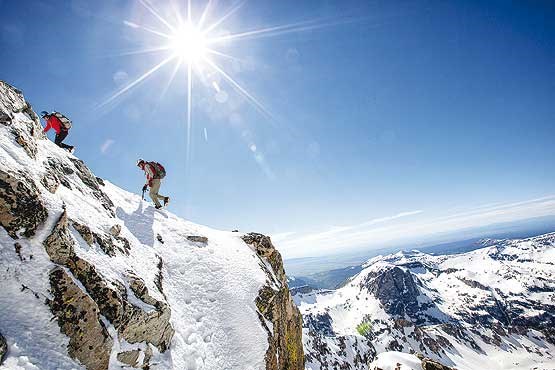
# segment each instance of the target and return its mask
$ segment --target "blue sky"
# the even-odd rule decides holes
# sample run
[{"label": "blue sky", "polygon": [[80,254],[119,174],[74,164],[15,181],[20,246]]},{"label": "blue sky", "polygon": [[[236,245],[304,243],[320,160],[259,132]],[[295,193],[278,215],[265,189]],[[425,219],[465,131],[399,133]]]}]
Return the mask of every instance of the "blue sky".
[{"label": "blue sky", "polygon": [[[77,153],[97,174],[130,191],[140,192],[144,177],[134,165],[137,157],[163,162],[169,174],[161,190],[172,197],[171,211],[196,222],[220,228],[276,234],[286,256],[322,254],[371,244],[377,234],[361,234],[358,228],[404,221],[426,225],[457,214],[478,214],[469,225],[466,215],[460,227],[555,213],[552,196],[555,192],[555,42],[555,7],[551,1],[268,1],[248,1],[214,30],[214,34],[230,34],[274,26],[315,20],[318,27],[257,38],[251,37],[218,45],[219,50],[238,58],[210,57],[263,106],[271,115],[263,114],[222,77],[206,66],[193,79],[192,127],[187,148],[187,68],[181,68],[162,97],[174,67],[170,63],[107,105],[101,104],[166,57],[165,52],[125,55],[119,54],[161,45],[163,39],[128,22],[168,33],[166,26],[138,1],[0,1],[0,77],[21,89],[37,111],[55,109],[66,113],[75,123],[67,142],[78,147]],[[215,1],[207,19],[209,25],[240,2]],[[151,1],[160,15],[171,23],[177,19],[169,1]],[[334,249],[335,238],[324,245],[320,237],[331,230],[350,234]],[[193,19],[197,19],[206,2],[192,1]],[[439,227],[411,227],[427,234],[444,231]],[[403,235],[403,227],[381,231]],[[177,4],[186,17],[186,2]],[[492,212],[491,207],[500,207],[508,212]]]}]

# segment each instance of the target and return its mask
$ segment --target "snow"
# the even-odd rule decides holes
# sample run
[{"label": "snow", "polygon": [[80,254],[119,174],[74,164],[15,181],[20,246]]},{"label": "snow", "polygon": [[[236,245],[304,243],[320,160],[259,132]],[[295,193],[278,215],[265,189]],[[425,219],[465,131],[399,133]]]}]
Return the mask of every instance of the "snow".
[{"label": "snow", "polygon": [[[121,235],[131,242],[131,252],[129,256],[119,253],[114,257],[107,256],[97,247],[90,247],[72,227],[71,231],[77,245],[76,252],[80,257],[92,263],[107,280],[120,283],[128,287],[127,271],[132,271],[144,281],[150,295],[159,300],[167,300],[171,308],[171,323],[175,332],[169,351],[159,354],[155,351],[152,369],[262,369],[265,365],[264,356],[268,346],[267,335],[258,318],[255,299],[267,278],[260,266],[260,260],[254,251],[241,240],[240,234],[220,231],[186,221],[165,210],[157,211],[138,195],[127,192],[106,181],[102,189],[115,204],[117,217],[112,219],[75,174],[67,175],[73,190],[60,186],[54,195],[49,192],[39,182],[44,170],[42,164],[49,156],[71,165],[68,159],[74,157],[47,140],[37,140],[38,151],[36,159],[30,158],[20,145],[16,144],[8,126],[0,125],[0,162],[4,170],[23,171],[34,178],[41,193],[41,198],[50,215],[33,238],[19,238],[25,260],[21,261],[14,251],[14,242],[2,228],[0,232],[0,285],[0,330],[10,346],[7,358],[1,369],[82,369],[81,365],[69,357],[66,350],[68,338],[60,332],[58,325],[44,301],[50,297],[48,274],[53,267],[41,243],[49,234],[65,206],[70,218],[88,226],[95,232],[106,232],[115,224],[122,225]],[[118,339],[114,328],[107,324],[115,342],[109,369],[122,369],[115,357],[119,348],[129,349],[130,345]],[[159,256],[163,259],[163,296],[154,284]],[[205,245],[187,241],[187,235],[200,235],[209,238]],[[146,310],[154,309],[137,298],[128,290],[131,302]],[[30,120],[28,115],[15,114],[14,125]],[[155,239],[158,234],[162,236],[164,244]],[[22,284],[29,288],[22,290]]]},{"label": "snow", "polygon": [[[360,338],[359,349],[366,339],[357,332],[357,326],[364,320],[370,320],[375,336],[366,342],[371,344],[379,355],[379,361],[392,362],[384,353],[388,353],[388,345],[395,339],[404,352],[416,351],[459,370],[492,369],[555,369],[555,346],[541,333],[530,329],[526,335],[509,334],[502,336],[500,345],[487,342],[472,331],[478,329],[479,333],[492,338],[496,335],[487,325],[464,321],[475,316],[492,317],[485,307],[495,308],[496,302],[507,302],[521,318],[536,317],[547,312],[536,307],[552,306],[555,299],[555,267],[553,258],[555,249],[555,233],[522,240],[504,240],[477,250],[458,255],[436,256],[414,251],[374,257],[364,264],[364,269],[343,287],[334,291],[314,291],[308,294],[294,296],[303,315],[329,314],[334,336],[321,338],[332,350],[339,336]],[[393,267],[410,271],[421,293],[416,298],[420,305],[429,303],[428,308],[419,312],[442,323],[460,323],[469,340],[449,335],[440,325],[420,325],[419,329],[428,336],[435,338],[446,337],[453,346],[442,348],[446,353],[436,353],[409,336],[414,330],[414,326],[400,328],[395,326],[395,319],[384,311],[380,302],[364,286],[368,276]],[[312,341],[305,330],[304,346],[307,353],[313,352]],[[346,359],[349,355],[333,351],[325,356]],[[474,350],[469,339],[475,342],[482,350]],[[543,287],[544,291],[531,291],[529,287]],[[312,363],[310,369],[319,369],[318,364]],[[374,369],[371,365],[362,369]]]},{"label": "snow", "polygon": [[370,369],[379,368],[383,370],[422,370],[421,362],[416,356],[411,354],[393,351],[389,351],[378,354],[377,359],[370,364]]}]

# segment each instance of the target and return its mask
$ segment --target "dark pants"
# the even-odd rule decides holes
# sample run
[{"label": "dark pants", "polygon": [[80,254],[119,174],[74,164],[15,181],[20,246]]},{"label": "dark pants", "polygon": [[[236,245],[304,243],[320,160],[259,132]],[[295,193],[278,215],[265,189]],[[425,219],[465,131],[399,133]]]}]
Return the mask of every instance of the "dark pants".
[{"label": "dark pants", "polygon": [[72,146],[64,144],[63,141],[67,136],[69,132],[68,130],[61,130],[60,133],[56,134],[55,139],[55,144],[64,149],[70,149],[73,147]]}]

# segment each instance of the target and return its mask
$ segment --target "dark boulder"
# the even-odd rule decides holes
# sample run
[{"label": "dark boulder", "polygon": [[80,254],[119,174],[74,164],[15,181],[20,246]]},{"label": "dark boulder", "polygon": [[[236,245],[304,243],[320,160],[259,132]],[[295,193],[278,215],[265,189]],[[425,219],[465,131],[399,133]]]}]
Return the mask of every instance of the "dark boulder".
[{"label": "dark boulder", "polygon": [[0,169],[0,222],[8,234],[14,239],[18,239],[18,232],[22,229],[22,234],[26,237],[32,237],[35,233],[37,229],[48,218],[48,211],[41,201],[39,192],[33,180],[22,173],[10,173]]}]

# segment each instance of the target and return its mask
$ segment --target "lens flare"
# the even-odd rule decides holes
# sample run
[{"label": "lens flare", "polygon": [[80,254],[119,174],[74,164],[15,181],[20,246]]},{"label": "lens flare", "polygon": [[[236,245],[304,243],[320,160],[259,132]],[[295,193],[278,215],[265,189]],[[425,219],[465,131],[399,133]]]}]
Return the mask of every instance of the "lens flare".
[{"label": "lens flare", "polygon": [[185,61],[195,63],[201,61],[206,57],[207,51],[206,40],[202,32],[191,24],[189,23],[181,26],[171,37],[171,49],[176,56]]}]

